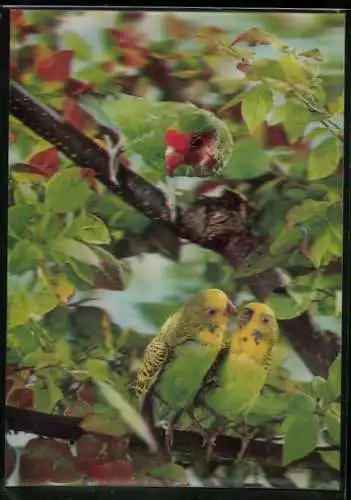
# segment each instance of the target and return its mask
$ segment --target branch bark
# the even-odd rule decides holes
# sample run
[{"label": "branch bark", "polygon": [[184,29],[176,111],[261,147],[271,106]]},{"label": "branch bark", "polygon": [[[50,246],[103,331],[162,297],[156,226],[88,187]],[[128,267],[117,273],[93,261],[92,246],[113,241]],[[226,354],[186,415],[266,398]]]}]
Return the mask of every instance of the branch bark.
[{"label": "branch bark", "polygon": [[[119,187],[109,182],[107,169],[108,159],[105,150],[68,123],[55,111],[36,99],[17,82],[10,81],[10,113],[37,134],[52,144],[76,164],[83,168],[90,168],[94,170],[98,179],[116,195],[155,222],[165,225],[177,236],[219,253],[235,268],[243,262],[248,255],[262,243],[261,239],[252,233],[236,199],[229,196],[221,198],[199,198],[185,209],[178,209],[178,213],[176,223],[171,224],[163,193],[154,186],[122,164],[119,171]],[[330,364],[335,358],[340,349],[340,340],[333,332],[318,332],[308,314],[304,313],[297,318],[281,322],[283,330],[306,365],[315,375],[326,376]],[[274,268],[247,279],[246,283],[259,300],[263,300],[276,289],[282,290],[284,286],[279,271]]]},{"label": "branch bark", "polygon": [[[26,409],[6,406],[5,415],[8,430],[35,434],[51,438],[62,439],[74,442],[86,433],[80,426],[82,418],[53,415]],[[173,450],[177,461],[183,464],[191,463],[204,455],[201,436],[193,432],[174,430]],[[255,459],[259,464],[286,469],[282,465],[282,446],[276,443],[251,440],[244,457]],[[233,462],[241,448],[241,439],[222,435],[217,438],[215,448],[211,460],[211,464],[223,464]],[[310,468],[314,470],[329,470],[328,466],[322,460],[317,450],[302,459],[294,462],[293,466],[300,468]],[[145,448],[144,444],[137,438],[133,436],[130,442],[130,448],[136,450]],[[159,442],[164,442],[164,431],[160,429],[154,429]],[[338,447],[329,447],[328,450],[338,450]]]}]

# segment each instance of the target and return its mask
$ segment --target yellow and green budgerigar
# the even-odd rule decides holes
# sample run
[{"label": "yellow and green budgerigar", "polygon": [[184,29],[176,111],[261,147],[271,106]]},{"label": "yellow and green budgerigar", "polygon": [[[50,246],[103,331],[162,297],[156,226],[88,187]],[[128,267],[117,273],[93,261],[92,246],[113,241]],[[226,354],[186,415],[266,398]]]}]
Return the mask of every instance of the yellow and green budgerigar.
[{"label": "yellow and green budgerigar", "polygon": [[265,383],[272,364],[272,357],[279,335],[279,329],[276,317],[272,309],[264,303],[250,303],[238,314],[236,327],[231,337],[229,350],[217,368],[213,383],[205,387],[199,394],[197,400],[199,405],[202,405],[216,417],[209,424],[203,435],[210,451],[216,437],[220,431],[228,426],[233,426],[244,418],[256,402]]},{"label": "yellow and green budgerigar", "polygon": [[[179,412],[191,404],[200,388],[208,370],[216,357],[222,345],[223,336],[227,329],[229,315],[236,315],[236,309],[224,292],[218,289],[206,289],[191,297],[182,307],[169,317],[159,331],[146,348],[140,367],[136,383],[136,392],[143,397],[141,412],[149,422],[154,420],[152,399],[156,398],[161,400],[167,407],[168,421],[166,436],[167,445],[171,444],[171,434],[172,422]],[[151,411],[152,415],[144,414]]]}]

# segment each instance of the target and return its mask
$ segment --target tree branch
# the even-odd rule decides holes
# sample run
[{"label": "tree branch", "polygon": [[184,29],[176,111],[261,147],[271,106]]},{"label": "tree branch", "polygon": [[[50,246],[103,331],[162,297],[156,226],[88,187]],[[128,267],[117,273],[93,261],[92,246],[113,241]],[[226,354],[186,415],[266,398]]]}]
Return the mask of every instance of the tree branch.
[{"label": "tree branch", "polygon": [[[108,160],[106,151],[97,144],[68,123],[58,113],[35,98],[16,82],[10,81],[10,113],[37,134],[52,144],[76,164],[83,168],[90,168],[94,170],[98,179],[120,198],[141,212],[153,221],[164,225],[180,238],[186,239],[203,247],[215,251],[220,254],[235,268],[241,264],[253,250],[257,248],[262,242],[260,238],[251,233],[246,218],[242,213],[239,201],[229,193],[220,198],[199,198],[184,209],[178,209],[177,219],[175,224],[170,223],[168,210],[163,193],[122,163],[119,172],[119,187],[109,181],[107,168]],[[338,336],[330,332],[323,333],[317,332],[308,314],[304,314],[299,317],[282,322],[283,329],[294,347],[310,370],[316,375],[325,376],[330,364],[335,358],[340,348]],[[274,268],[247,279],[246,283],[259,300],[263,300],[274,290],[284,288],[280,273]]]},{"label": "tree branch", "polygon": [[[5,413],[7,426],[7,430],[35,434],[51,438],[62,439],[74,442],[87,432],[80,427],[83,418],[53,415],[26,409],[6,406]],[[201,435],[193,432],[174,430],[173,450],[178,462],[184,464],[190,463],[204,456]],[[248,446],[245,457],[254,459],[262,465],[268,465],[285,469],[282,465],[282,445],[276,443],[260,441],[251,441]],[[214,464],[223,464],[233,462],[241,448],[241,439],[222,435],[217,438],[215,448],[210,462]],[[318,452],[314,451],[302,459],[297,461],[293,465],[300,468],[311,468],[321,470],[329,470],[328,466],[322,460]],[[133,436],[129,445],[131,449],[144,449],[145,445],[137,438]],[[164,442],[164,431],[160,429],[155,429],[156,436],[160,442]],[[337,446],[327,450],[340,450]]]}]

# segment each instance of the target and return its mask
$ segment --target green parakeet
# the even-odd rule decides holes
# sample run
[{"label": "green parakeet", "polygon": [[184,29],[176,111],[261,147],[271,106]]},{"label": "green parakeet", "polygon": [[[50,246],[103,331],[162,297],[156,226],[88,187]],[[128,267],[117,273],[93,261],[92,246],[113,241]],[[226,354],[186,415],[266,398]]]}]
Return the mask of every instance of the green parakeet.
[{"label": "green parakeet", "polygon": [[152,171],[166,174],[166,182],[160,181],[160,186],[165,193],[172,221],[176,214],[176,201],[175,192],[170,180],[175,174],[178,167],[184,167],[180,173],[185,176],[198,177],[209,177],[221,171],[230,159],[233,147],[233,140],[230,132],[225,123],[212,113],[189,103],[153,101],[131,95],[119,94],[115,97],[109,96],[102,100],[88,94],[82,96],[79,101],[80,106],[92,116],[102,127],[103,133],[107,142],[107,147],[110,159],[110,180],[118,184],[118,157],[123,150],[127,157],[134,155],[140,155],[145,166]]},{"label": "green parakeet", "polygon": [[[235,314],[236,310],[225,293],[217,289],[207,289],[193,296],[176,312],[167,320],[147,347],[139,369],[136,385],[136,392],[144,397],[141,413],[145,410],[153,412],[153,405],[147,405],[155,396],[160,398],[166,404],[169,417],[168,435],[170,437],[171,423],[178,413],[192,403],[196,394],[200,388],[204,377],[220,349],[223,335],[227,328],[229,314]],[[153,420],[153,414],[146,417]]]}]

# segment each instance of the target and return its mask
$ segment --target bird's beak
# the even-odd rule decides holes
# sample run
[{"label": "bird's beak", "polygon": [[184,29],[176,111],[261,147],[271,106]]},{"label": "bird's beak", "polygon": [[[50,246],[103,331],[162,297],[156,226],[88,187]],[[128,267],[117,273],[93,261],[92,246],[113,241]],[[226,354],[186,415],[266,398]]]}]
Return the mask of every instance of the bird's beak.
[{"label": "bird's beak", "polygon": [[167,147],[165,153],[165,167],[168,177],[172,177],[174,173],[174,170],[180,165],[184,163],[185,154],[184,156],[184,154],[177,151],[173,148],[171,147]]},{"label": "bird's beak", "polygon": [[227,306],[225,312],[225,314],[229,316],[230,315],[234,316],[238,314],[237,308],[234,306],[232,302],[228,301]]}]

